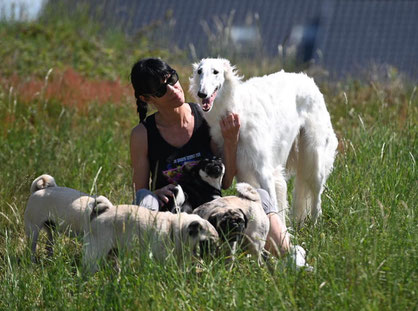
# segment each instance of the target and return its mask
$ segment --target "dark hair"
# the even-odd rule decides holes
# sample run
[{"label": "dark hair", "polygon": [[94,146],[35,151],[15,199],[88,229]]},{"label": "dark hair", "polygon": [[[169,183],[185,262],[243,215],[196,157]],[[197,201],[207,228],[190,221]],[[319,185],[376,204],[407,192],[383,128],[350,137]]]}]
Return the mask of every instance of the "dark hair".
[{"label": "dark hair", "polygon": [[147,103],[141,100],[140,99],[140,95],[152,94],[161,86],[161,82],[166,76],[170,74],[173,70],[169,65],[160,59],[156,58],[147,58],[138,61],[133,65],[130,76],[132,85],[134,89],[137,106],[137,110],[139,114],[140,122],[141,122],[145,119],[147,112]]}]

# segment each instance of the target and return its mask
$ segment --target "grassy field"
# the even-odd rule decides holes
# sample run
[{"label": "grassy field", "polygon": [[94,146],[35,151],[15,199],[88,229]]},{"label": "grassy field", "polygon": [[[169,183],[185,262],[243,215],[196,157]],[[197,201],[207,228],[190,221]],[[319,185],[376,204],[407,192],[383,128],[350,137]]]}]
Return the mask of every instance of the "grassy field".
[{"label": "grassy field", "polygon": [[[26,24],[0,24],[0,53],[1,62],[0,75],[0,310],[231,310],[417,310],[417,198],[416,145],[418,98],[416,86],[396,74],[384,79],[365,81],[347,81],[336,84],[321,84],[340,144],[334,170],[330,177],[323,195],[323,217],[316,227],[309,224],[294,234],[294,241],[308,249],[308,262],[315,267],[314,272],[296,271],[286,265],[286,260],[274,261],[275,271],[271,273],[247,257],[240,257],[231,271],[220,259],[198,266],[190,262],[180,266],[170,260],[164,265],[156,264],[143,254],[133,254],[122,257],[121,274],[116,276],[111,267],[105,267],[94,276],[86,277],[81,274],[81,241],[58,235],[53,258],[49,259],[41,252],[40,264],[32,264],[24,235],[23,215],[32,179],[43,173],[54,175],[59,185],[105,195],[115,203],[129,203],[132,199],[128,144],[130,129],[138,122],[136,108],[127,78],[134,59],[151,55],[166,57],[180,73],[183,86],[187,91],[187,78],[191,73],[191,66],[182,66],[183,57],[149,47],[146,37],[137,37],[134,43],[116,31],[99,34],[98,26],[91,22],[69,18]],[[257,64],[238,64],[245,77],[260,73]],[[76,25],[82,23],[87,26],[81,31]],[[43,237],[40,247],[46,245]]]}]

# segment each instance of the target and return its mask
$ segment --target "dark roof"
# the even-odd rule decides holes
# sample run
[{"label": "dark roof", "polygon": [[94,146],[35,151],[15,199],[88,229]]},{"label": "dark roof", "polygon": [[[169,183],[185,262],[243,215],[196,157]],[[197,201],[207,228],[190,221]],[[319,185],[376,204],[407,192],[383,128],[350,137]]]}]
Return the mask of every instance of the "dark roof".
[{"label": "dark roof", "polygon": [[[223,21],[223,26],[249,26],[257,29],[259,36],[252,47],[243,45],[241,51],[262,53],[263,57],[274,57],[278,55],[278,46],[282,45],[284,51],[290,50],[292,44],[297,50],[296,58],[300,61],[312,58],[318,64],[330,72],[332,76],[343,76],[347,74],[356,74],[372,64],[391,64],[414,79],[418,79],[418,1],[393,0],[221,0],[107,0],[106,11],[114,14],[119,23],[125,23],[126,29],[132,32],[158,21],[161,26],[155,30],[153,39],[157,41],[162,38],[170,43],[188,51],[192,43],[198,58],[211,56],[218,51],[214,46],[224,44],[227,39],[216,28],[216,18]],[[205,22],[209,26],[210,32],[214,36],[212,41],[208,40],[208,32],[204,27]],[[231,46],[225,45],[223,52],[227,53]],[[234,14],[231,23],[225,21]]]},{"label": "dark roof", "polygon": [[407,73],[416,79],[418,74],[418,1],[374,1],[328,1],[330,13],[325,22],[323,31],[317,43],[317,47],[322,51],[323,57],[319,62],[323,67],[344,73],[354,73],[373,64],[390,64]]}]

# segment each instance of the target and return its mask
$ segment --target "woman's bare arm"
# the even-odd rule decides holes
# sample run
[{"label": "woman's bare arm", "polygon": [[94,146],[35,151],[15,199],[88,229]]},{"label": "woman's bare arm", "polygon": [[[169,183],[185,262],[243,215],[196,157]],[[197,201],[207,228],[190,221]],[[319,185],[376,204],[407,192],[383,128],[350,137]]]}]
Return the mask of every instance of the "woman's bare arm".
[{"label": "woman's bare arm", "polygon": [[222,188],[225,189],[229,188],[232,184],[232,183],[237,171],[236,163],[237,149],[239,137],[240,122],[239,115],[231,113],[225,117],[221,119],[220,124],[222,135],[224,139],[224,146],[222,152],[219,152],[216,148],[215,144],[212,141],[212,149],[214,153],[219,155],[221,153],[225,167],[225,174],[222,181]]},{"label": "woman's bare arm", "polygon": [[[132,130],[130,140],[130,144],[131,164],[133,171],[133,177],[132,177],[135,190],[136,191],[140,189],[149,189],[150,173],[150,166],[148,158],[148,150],[147,131],[144,125],[140,124]],[[175,185],[170,184],[158,189],[154,189],[154,192],[157,196],[160,202],[160,206],[161,206],[168,202],[170,196],[173,196],[173,192],[171,190]]]},{"label": "woman's bare arm", "polygon": [[132,178],[134,186],[135,191],[145,188],[145,189],[149,189],[150,171],[150,167],[148,157],[148,151],[147,132],[145,126],[142,124],[140,124],[132,130],[130,138],[130,145],[131,165],[133,172]]}]

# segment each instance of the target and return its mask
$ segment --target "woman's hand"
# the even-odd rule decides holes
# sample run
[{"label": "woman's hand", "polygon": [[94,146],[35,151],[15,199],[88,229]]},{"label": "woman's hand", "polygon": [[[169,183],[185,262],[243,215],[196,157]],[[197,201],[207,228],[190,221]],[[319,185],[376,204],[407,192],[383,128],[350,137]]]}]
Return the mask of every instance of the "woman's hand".
[{"label": "woman's hand", "polygon": [[240,119],[238,114],[233,113],[229,113],[227,116],[223,117],[220,121],[220,126],[225,145],[226,146],[231,145],[229,144],[235,145],[237,144],[239,139]]},{"label": "woman's hand", "polygon": [[222,135],[224,139],[223,154],[223,160],[225,167],[225,173],[222,182],[222,188],[225,189],[229,188],[232,184],[234,176],[236,175],[237,169],[236,161],[237,153],[237,149],[239,137],[240,123],[240,119],[238,114],[230,113],[228,115],[221,119],[220,124]]},{"label": "woman's hand", "polygon": [[173,197],[174,195],[172,191],[171,190],[176,186],[173,184],[169,184],[167,185],[154,191],[154,194],[158,197],[159,201],[160,207],[164,205],[169,202],[169,197]]}]

